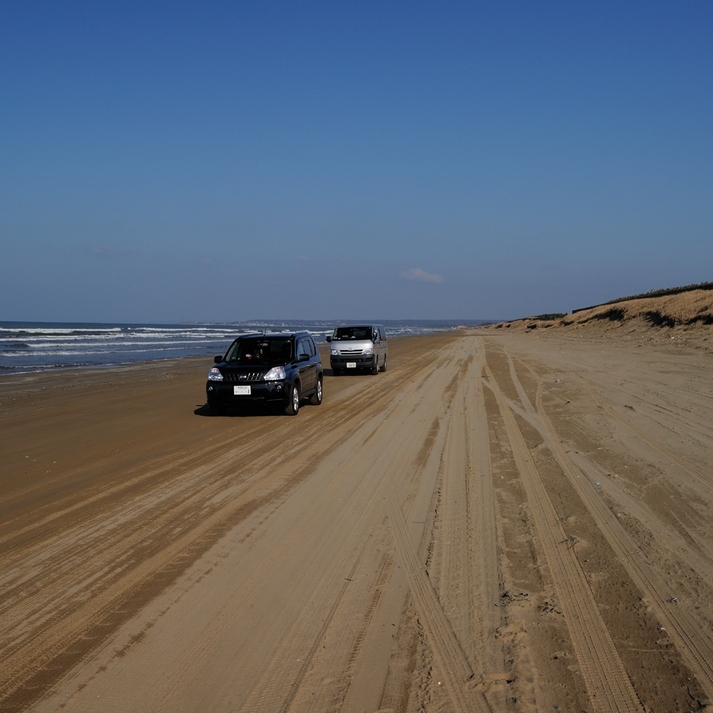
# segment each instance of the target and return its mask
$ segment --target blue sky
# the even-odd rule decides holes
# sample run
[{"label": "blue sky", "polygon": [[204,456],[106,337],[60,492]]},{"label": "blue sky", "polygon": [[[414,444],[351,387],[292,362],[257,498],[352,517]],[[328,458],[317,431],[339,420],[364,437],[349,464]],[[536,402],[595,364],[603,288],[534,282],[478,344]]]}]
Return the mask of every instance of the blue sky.
[{"label": "blue sky", "polygon": [[276,319],[503,319],[577,308],[625,295],[713,279],[713,10],[712,2],[465,2],[379,1],[120,2],[15,0],[0,6],[0,320],[154,321]]}]

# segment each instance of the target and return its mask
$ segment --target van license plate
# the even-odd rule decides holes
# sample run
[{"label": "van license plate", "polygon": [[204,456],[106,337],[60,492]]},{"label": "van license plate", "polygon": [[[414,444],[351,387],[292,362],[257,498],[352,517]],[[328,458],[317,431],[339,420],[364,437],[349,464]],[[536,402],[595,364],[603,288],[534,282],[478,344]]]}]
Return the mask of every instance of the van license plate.
[{"label": "van license plate", "polygon": [[347,368],[350,368],[355,369],[357,365],[356,366],[356,362],[347,362],[346,365]]},{"label": "van license plate", "polygon": [[234,395],[238,396],[241,395],[251,395],[251,385],[235,385],[234,388]]}]

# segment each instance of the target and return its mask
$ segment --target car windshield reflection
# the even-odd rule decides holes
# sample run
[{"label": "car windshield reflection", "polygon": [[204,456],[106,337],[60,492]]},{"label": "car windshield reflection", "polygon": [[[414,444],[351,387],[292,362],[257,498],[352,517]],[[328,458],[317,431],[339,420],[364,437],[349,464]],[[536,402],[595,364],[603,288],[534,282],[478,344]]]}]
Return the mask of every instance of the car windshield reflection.
[{"label": "car windshield reflection", "polygon": [[283,364],[292,359],[292,346],[289,339],[242,339],[232,345],[226,357],[227,362],[243,365],[250,365],[271,366]]},{"label": "car windshield reflection", "polygon": [[372,338],[372,331],[371,327],[365,326],[359,326],[357,327],[341,327],[336,329],[334,335],[334,339],[339,340],[353,339],[354,340],[366,340]]}]

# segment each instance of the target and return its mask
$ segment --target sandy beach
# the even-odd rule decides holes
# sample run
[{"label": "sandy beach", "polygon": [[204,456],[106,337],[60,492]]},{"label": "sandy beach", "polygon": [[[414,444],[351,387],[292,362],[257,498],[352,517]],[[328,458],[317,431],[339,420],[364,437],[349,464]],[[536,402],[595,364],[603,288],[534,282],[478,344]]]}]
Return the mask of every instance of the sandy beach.
[{"label": "sandy beach", "polygon": [[374,376],[325,377],[323,405],[306,405],[295,418],[263,412],[214,417],[204,407],[208,359],[187,359],[114,369],[17,375],[0,379],[0,707],[1,711],[70,712],[431,713],[473,711],[697,712],[713,701],[713,341],[710,325],[687,331],[632,329],[614,334],[601,322],[563,329],[489,328],[391,340],[388,372]]}]

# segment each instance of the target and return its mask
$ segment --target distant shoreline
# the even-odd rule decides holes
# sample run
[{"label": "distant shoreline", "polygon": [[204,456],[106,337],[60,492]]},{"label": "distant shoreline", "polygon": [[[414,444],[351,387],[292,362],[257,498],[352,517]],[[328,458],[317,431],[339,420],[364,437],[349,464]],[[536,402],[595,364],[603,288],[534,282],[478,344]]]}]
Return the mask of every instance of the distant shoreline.
[{"label": "distant shoreline", "polygon": [[[212,356],[223,352],[238,334],[259,331],[309,331],[318,343],[325,343],[336,322],[309,321],[303,322],[280,320],[280,321],[225,324],[130,324],[106,323],[0,322],[0,375],[12,373],[44,372],[77,368],[114,368],[139,362],[156,361],[192,356]],[[387,335],[391,338],[413,334],[424,334],[450,331],[458,326],[469,325],[461,321],[405,320],[401,322],[392,321],[385,323]],[[470,320],[473,325],[483,320]]]}]

